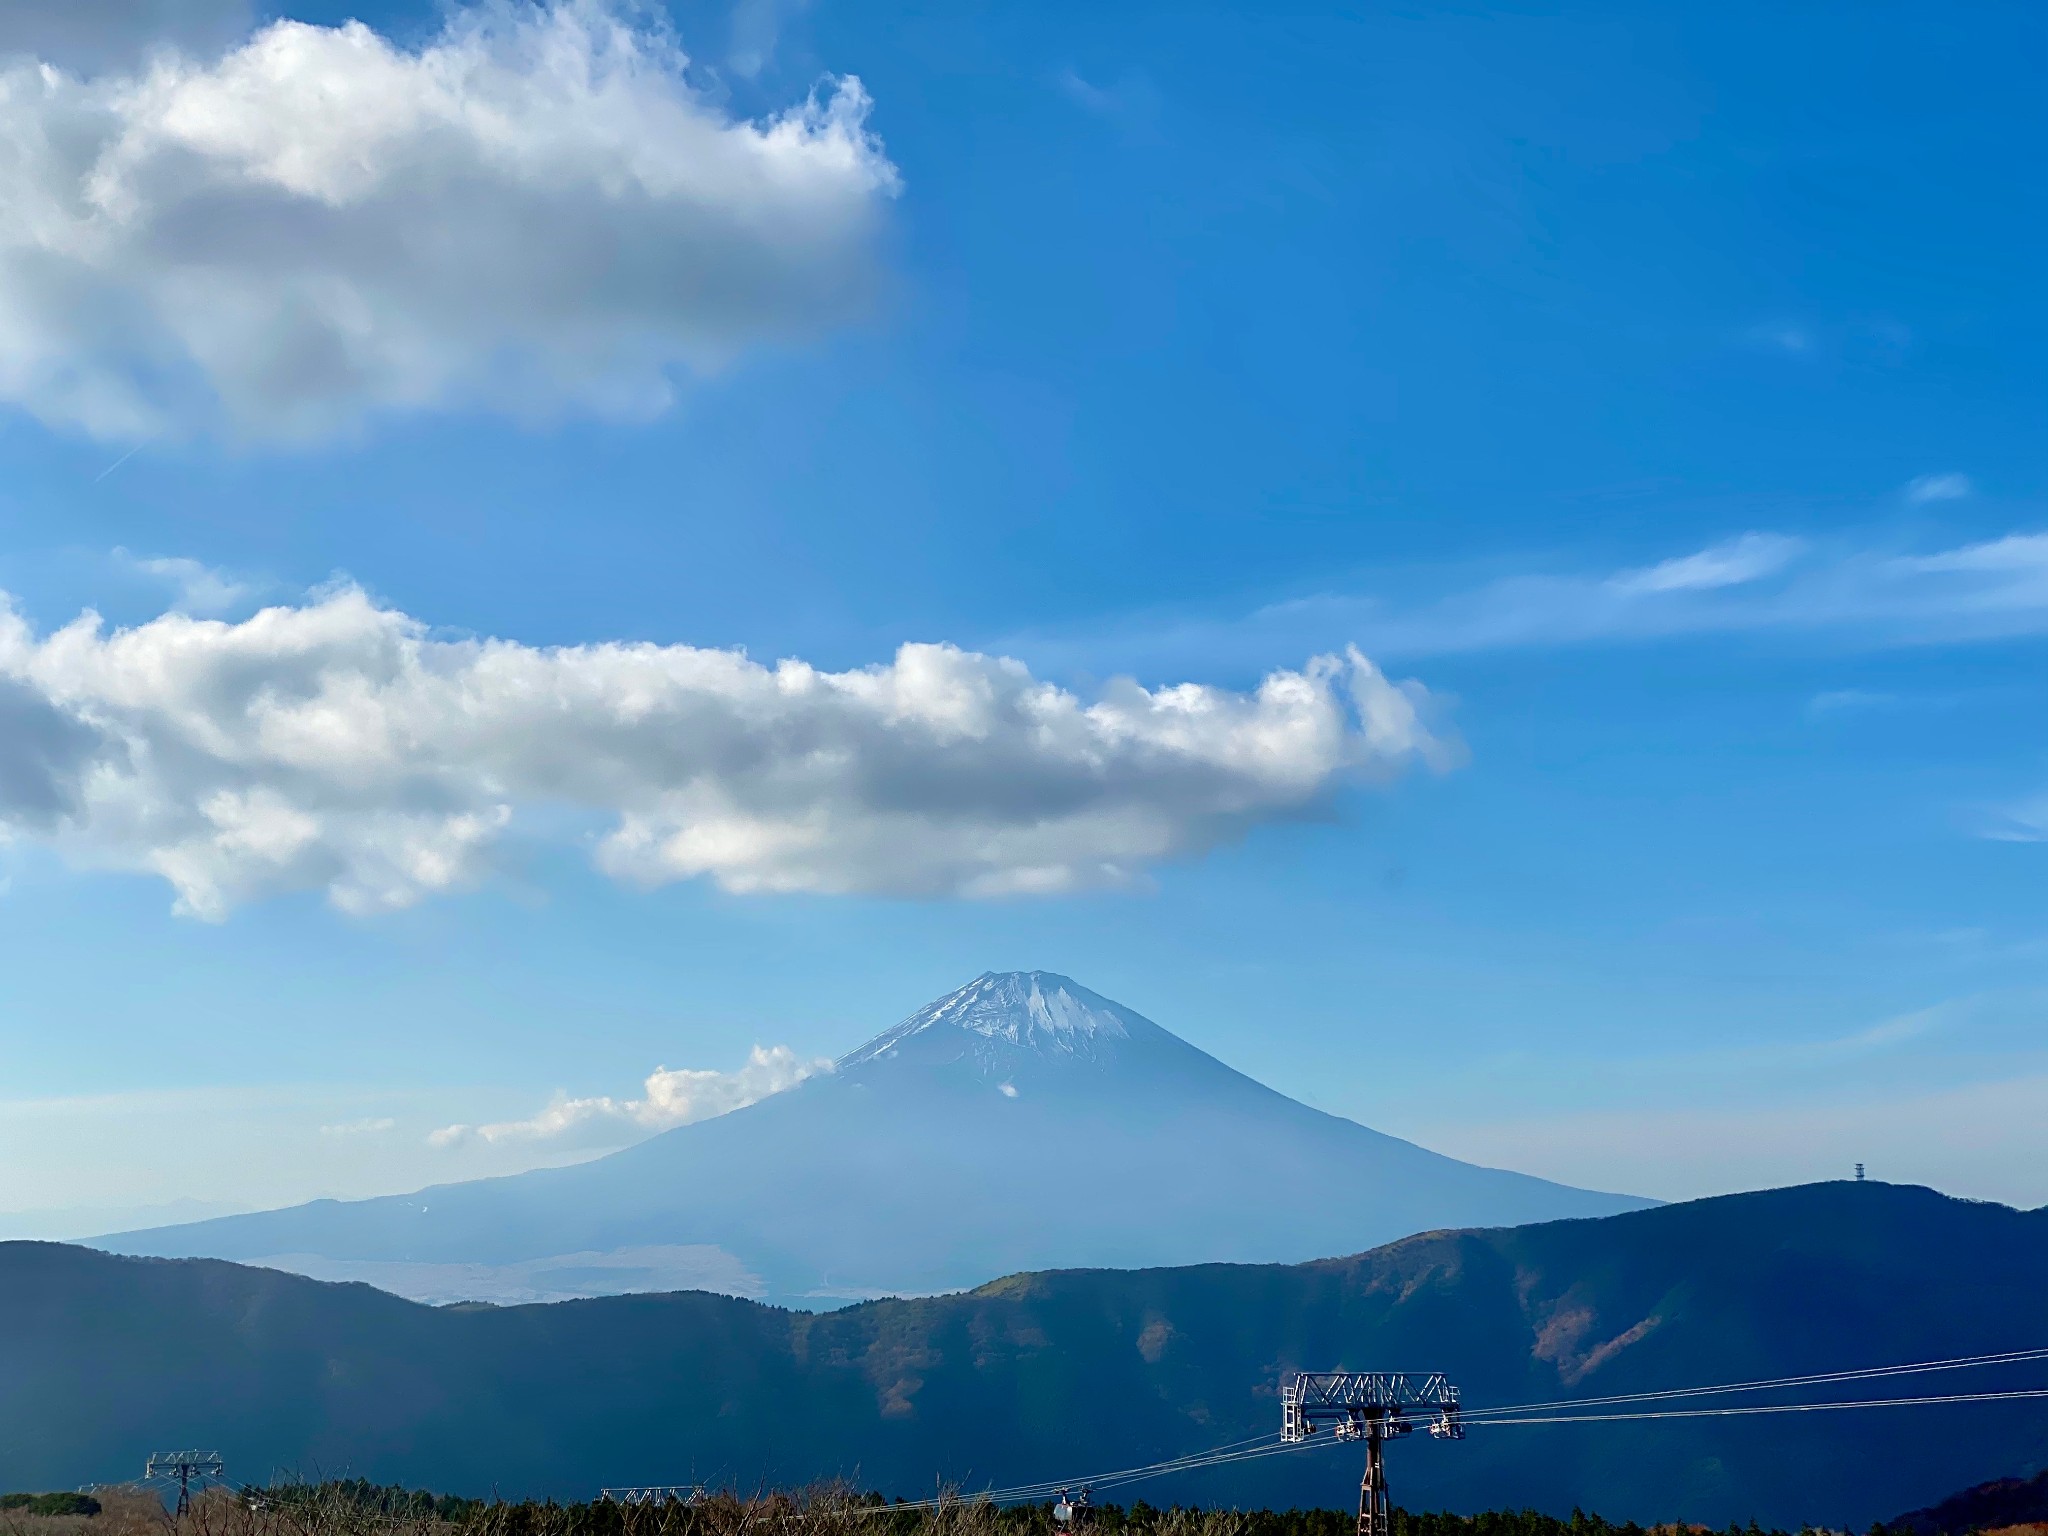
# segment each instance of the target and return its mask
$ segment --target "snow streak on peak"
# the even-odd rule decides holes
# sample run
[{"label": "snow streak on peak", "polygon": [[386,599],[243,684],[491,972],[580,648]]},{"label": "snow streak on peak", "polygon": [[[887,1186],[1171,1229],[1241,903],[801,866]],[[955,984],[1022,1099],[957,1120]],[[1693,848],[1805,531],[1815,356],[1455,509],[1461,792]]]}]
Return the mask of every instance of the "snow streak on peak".
[{"label": "snow streak on peak", "polygon": [[1037,972],[987,973],[912,1017],[921,1028],[947,1024],[1019,1045],[1064,1042],[1100,1035],[1128,1039],[1129,1032],[1115,1005],[1055,973]]},{"label": "snow streak on peak", "polygon": [[911,1038],[949,1028],[1045,1056],[1090,1056],[1104,1042],[1129,1040],[1136,1016],[1065,977],[1041,971],[984,974],[962,988],[930,1004],[843,1059],[842,1069],[886,1057]]}]

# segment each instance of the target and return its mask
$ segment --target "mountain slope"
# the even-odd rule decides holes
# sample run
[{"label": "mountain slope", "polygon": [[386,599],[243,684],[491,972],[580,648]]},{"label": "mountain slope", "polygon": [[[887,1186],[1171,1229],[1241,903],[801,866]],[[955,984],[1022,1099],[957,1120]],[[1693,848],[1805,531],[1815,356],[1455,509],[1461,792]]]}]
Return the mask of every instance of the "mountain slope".
[{"label": "mountain slope", "polygon": [[[157,1442],[217,1446],[245,1479],[278,1467],[469,1491],[585,1496],[602,1484],[708,1478],[747,1487],[844,1473],[891,1492],[1083,1475],[1272,1432],[1282,1374],[1296,1368],[1446,1369],[1476,1408],[1930,1359],[2048,1344],[2048,1213],[1950,1200],[1923,1189],[1834,1183],[1509,1230],[1431,1233],[1358,1256],[1309,1264],[1021,1275],[958,1295],[797,1314],[706,1294],[624,1297],[514,1308],[426,1308],[369,1290],[209,1262],[140,1261],[50,1245],[0,1244],[0,1438],[15,1483],[56,1487],[121,1474]],[[2037,1468],[2048,1453],[2048,1402],[2020,1402],[1768,1418],[1479,1429],[1458,1445],[1414,1437],[1389,1452],[1396,1499],[1414,1508],[1588,1507],[1613,1517],[1858,1528],[1982,1478]],[[1132,1489],[1149,1497],[1340,1506],[1356,1488],[1356,1450],[1319,1449]],[[2048,1384],[2040,1366],[1901,1381],[1902,1392]]]},{"label": "mountain slope", "polygon": [[328,1202],[107,1238],[102,1245],[127,1253],[256,1261],[328,1278],[361,1278],[417,1299],[520,1299],[663,1288],[659,1266],[701,1266],[668,1280],[797,1305],[889,1293],[935,1293],[1025,1268],[1299,1260],[1354,1250],[1422,1230],[1609,1213],[1646,1204],[1462,1163],[1298,1103],[1242,1075],[1147,1019],[1057,975],[1037,972],[985,975],[848,1054],[835,1071],[737,1112],[674,1130],[592,1163],[360,1202]]},{"label": "mountain slope", "polygon": [[2007,1477],[1980,1484],[1949,1496],[1927,1507],[1897,1517],[1886,1524],[1893,1536],[1965,1536],[1968,1532],[1996,1530],[2026,1525],[2048,1527],[2048,1448],[2044,1448],[2040,1457],[2045,1469],[2028,1478]]}]

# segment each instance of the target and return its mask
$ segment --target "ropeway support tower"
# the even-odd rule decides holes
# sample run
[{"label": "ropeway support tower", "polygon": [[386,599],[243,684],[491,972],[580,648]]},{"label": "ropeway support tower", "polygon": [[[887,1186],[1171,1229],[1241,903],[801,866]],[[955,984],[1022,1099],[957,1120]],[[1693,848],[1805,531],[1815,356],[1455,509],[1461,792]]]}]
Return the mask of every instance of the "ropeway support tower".
[{"label": "ropeway support tower", "polygon": [[147,1460],[143,1483],[159,1486],[175,1483],[177,1488],[176,1517],[183,1517],[190,1510],[190,1492],[195,1483],[201,1486],[222,1481],[225,1477],[223,1457],[217,1452],[186,1450],[150,1454]]},{"label": "ropeway support tower", "polygon": [[1366,1446],[1366,1463],[1361,1484],[1357,1536],[1392,1536],[1383,1457],[1384,1442],[1412,1433],[1416,1423],[1409,1410],[1428,1414],[1428,1431],[1433,1438],[1456,1440],[1464,1439],[1458,1389],[1441,1373],[1325,1372],[1299,1374],[1282,1388],[1283,1442],[1298,1443],[1328,1428],[1337,1441],[1361,1440]]},{"label": "ropeway support tower", "polygon": [[625,1487],[606,1487],[601,1490],[601,1501],[629,1507],[661,1507],[673,1504],[695,1506],[705,1502],[706,1490],[703,1484]]}]

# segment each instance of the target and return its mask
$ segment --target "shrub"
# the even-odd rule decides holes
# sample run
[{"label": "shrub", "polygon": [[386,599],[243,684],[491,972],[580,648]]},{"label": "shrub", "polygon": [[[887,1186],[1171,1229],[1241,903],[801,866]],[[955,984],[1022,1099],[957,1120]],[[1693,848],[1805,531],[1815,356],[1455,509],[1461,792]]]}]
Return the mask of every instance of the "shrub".
[{"label": "shrub", "polygon": [[16,1511],[35,1516],[96,1516],[102,1512],[101,1502],[90,1495],[66,1491],[35,1494],[17,1492],[0,1495],[0,1510]]}]

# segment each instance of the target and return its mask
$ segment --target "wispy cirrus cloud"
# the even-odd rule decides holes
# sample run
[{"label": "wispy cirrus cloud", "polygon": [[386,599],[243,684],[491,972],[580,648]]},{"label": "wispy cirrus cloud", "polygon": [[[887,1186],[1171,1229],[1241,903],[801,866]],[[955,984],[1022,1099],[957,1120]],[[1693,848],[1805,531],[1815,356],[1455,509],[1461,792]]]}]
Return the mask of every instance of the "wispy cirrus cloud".
[{"label": "wispy cirrus cloud", "polygon": [[1613,643],[1743,631],[1828,632],[1882,645],[1956,641],[2048,632],[2048,534],[2022,533],[1925,552],[1863,548],[1752,531],[1642,568],[1600,575],[1511,577],[1407,610],[1362,613],[1359,633],[1381,655],[1412,655],[1531,645]]},{"label": "wispy cirrus cloud", "polygon": [[1753,529],[1639,565],[1598,570],[1531,570],[1457,586],[1440,572],[1405,572],[1382,583],[1366,576],[1350,587],[1274,602],[1237,618],[1191,619],[1142,614],[1092,629],[1083,636],[1009,636],[1003,644],[1046,661],[1088,656],[1120,666],[1185,665],[1192,656],[1259,655],[1274,650],[1356,643],[1375,657],[1404,659],[1533,648],[1624,645],[1745,634],[1825,636],[1830,643],[1875,648],[1968,642],[2048,633],[2048,533],[2022,532],[1927,551]]},{"label": "wispy cirrus cloud", "polygon": [[1909,482],[1904,491],[1905,499],[1913,505],[1966,499],[1973,493],[1974,487],[1968,475],[1957,472],[1945,472],[1920,476]]},{"label": "wispy cirrus cloud", "polygon": [[1810,365],[1849,359],[1881,365],[1897,364],[1907,356],[1915,341],[1910,327],[1883,315],[1818,320],[1784,316],[1758,322],[1741,331],[1737,339],[1742,346],[1755,351],[1772,354]]},{"label": "wispy cirrus cloud", "polygon": [[1118,127],[1128,134],[1146,135],[1155,129],[1163,107],[1163,97],[1150,77],[1140,72],[1126,72],[1107,84],[1092,80],[1070,65],[1055,76],[1055,84],[1062,95],[1085,111]]},{"label": "wispy cirrus cloud", "polygon": [[2006,806],[1993,808],[1981,817],[1975,829],[1979,836],[1989,841],[2020,843],[2048,843],[2048,795],[2037,795]]},{"label": "wispy cirrus cloud", "polygon": [[1792,592],[1816,569],[1813,549],[1799,537],[1765,531],[1752,531],[1643,565],[1598,572],[1513,574],[1421,601],[1404,602],[1368,593],[1326,593],[1272,605],[1244,621],[1249,629],[1324,628],[1359,634],[1381,651],[1420,656],[1530,647],[1614,643],[1751,627],[1791,617]]},{"label": "wispy cirrus cloud", "polygon": [[188,557],[139,557],[118,546],[111,552],[116,566],[169,588],[175,596],[175,611],[193,615],[210,616],[223,613],[255,595],[256,586],[220,569]]},{"label": "wispy cirrus cloud", "polygon": [[1606,588],[1618,594],[1639,595],[1712,591],[1752,584],[1780,572],[1795,561],[1805,548],[1800,540],[1782,535],[1752,532],[1689,554],[1670,558],[1644,568],[1619,572],[1607,579]]},{"label": "wispy cirrus cloud", "polygon": [[1785,319],[1757,323],[1742,333],[1742,342],[1751,347],[1801,358],[1810,355],[1815,349],[1815,340],[1811,327],[1801,322]]}]

